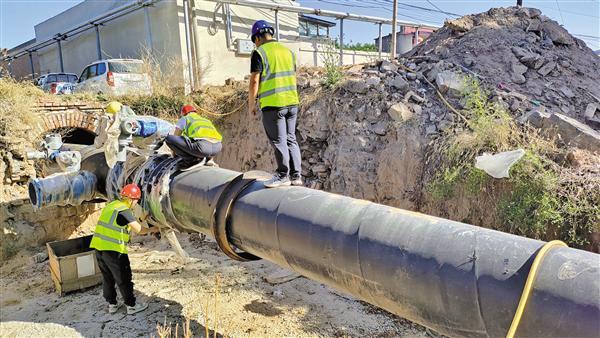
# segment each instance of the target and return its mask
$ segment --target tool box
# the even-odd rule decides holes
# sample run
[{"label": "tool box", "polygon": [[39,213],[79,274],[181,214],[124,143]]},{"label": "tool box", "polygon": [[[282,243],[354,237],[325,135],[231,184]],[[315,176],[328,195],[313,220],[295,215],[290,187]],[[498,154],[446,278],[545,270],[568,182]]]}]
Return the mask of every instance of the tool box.
[{"label": "tool box", "polygon": [[94,249],[89,248],[92,237],[92,235],[67,240],[57,241],[47,243],[51,276],[56,288],[56,292],[61,296],[69,292],[86,288],[100,284],[102,280],[101,273],[98,266]]}]

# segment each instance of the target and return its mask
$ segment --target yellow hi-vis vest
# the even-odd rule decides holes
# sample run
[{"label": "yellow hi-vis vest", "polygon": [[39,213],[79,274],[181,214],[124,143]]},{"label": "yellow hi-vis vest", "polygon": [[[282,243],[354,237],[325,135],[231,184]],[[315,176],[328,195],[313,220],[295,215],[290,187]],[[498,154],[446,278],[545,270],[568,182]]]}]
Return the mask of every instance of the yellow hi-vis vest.
[{"label": "yellow hi-vis vest", "polygon": [[130,208],[123,202],[119,200],[115,200],[104,207],[102,211],[99,219],[95,228],[95,232],[89,246],[100,251],[115,251],[123,254],[127,254],[127,244],[130,239],[129,226],[119,226],[116,221],[119,212]]},{"label": "yellow hi-vis vest", "polygon": [[182,135],[191,138],[208,138],[217,140],[222,142],[222,136],[217,130],[211,121],[203,117],[196,113],[192,112],[185,116],[186,121],[186,125],[183,131],[182,130]]},{"label": "yellow hi-vis vest", "polygon": [[296,59],[294,53],[282,44],[276,41],[273,41],[262,45],[256,49],[260,56],[262,61],[263,69],[261,76],[258,94],[261,108],[268,107],[285,107],[299,104],[299,101],[296,84],[296,76],[295,72],[296,66]]}]

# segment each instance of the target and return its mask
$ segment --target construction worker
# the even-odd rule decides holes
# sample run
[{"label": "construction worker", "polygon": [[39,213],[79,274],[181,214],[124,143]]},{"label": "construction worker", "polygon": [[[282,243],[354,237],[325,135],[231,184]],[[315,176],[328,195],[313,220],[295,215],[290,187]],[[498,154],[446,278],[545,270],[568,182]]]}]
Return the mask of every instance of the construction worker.
[{"label": "construction worker", "polygon": [[154,232],[144,228],[137,221],[132,210],[141,197],[140,188],[134,184],[128,184],[122,188],[121,199],[110,202],[103,208],[89,247],[96,249],[97,262],[103,276],[103,295],[108,303],[108,312],[112,314],[116,313],[122,304],[117,303],[116,283],[126,306],[127,314],[134,314],[146,309],[149,305],[136,301],[133,288],[132,273],[128,256],[127,245],[130,239],[130,230],[139,234]]},{"label": "construction worker", "polygon": [[288,185],[302,185],[301,174],[301,156],[295,133],[299,101],[296,86],[296,59],[294,53],[282,44],[273,39],[274,31],[273,27],[264,20],[254,22],[251,38],[256,46],[251,58],[249,93],[248,99],[249,115],[256,116],[256,98],[258,97],[262,114],[263,125],[267,136],[274,149],[277,166],[276,173],[273,178],[265,182],[265,186],[269,188]]},{"label": "construction worker", "polygon": [[210,120],[199,115],[194,107],[190,105],[184,105],[180,110],[181,117],[178,121],[173,135],[168,135],[165,141],[174,154],[183,158],[184,163],[191,166],[187,170],[203,165],[212,166],[216,165],[212,158],[220,152],[222,148],[222,136],[218,131]]}]

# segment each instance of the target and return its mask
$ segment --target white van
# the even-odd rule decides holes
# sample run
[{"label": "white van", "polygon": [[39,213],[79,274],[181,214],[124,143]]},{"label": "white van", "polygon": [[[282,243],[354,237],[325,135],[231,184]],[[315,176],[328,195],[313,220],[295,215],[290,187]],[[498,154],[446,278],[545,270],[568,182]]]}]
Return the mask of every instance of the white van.
[{"label": "white van", "polygon": [[104,93],[114,95],[139,94],[152,95],[152,90],[150,76],[144,72],[143,61],[136,59],[109,59],[97,61],[85,67],[75,87],[75,92],[83,92]]}]

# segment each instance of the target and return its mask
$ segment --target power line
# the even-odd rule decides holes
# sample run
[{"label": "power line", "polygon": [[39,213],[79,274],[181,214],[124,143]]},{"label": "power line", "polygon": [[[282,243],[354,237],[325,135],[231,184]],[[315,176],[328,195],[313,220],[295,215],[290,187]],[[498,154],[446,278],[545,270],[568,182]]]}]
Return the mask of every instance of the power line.
[{"label": "power line", "polygon": [[428,3],[436,9],[441,12],[444,11],[432,2],[433,1],[428,0],[427,1]]},{"label": "power line", "polygon": [[564,27],[564,19],[562,13],[562,12],[559,5],[558,0],[554,0],[556,1],[556,4],[560,14],[562,24]]},{"label": "power line", "polygon": [[593,39],[595,39],[600,40],[600,36],[596,36],[581,34],[572,34],[572,35],[584,38]]},{"label": "power line", "polygon": [[[403,5],[407,7],[413,8],[426,11],[440,13],[448,15],[460,17],[463,14],[460,14],[439,10],[423,7],[405,3],[398,3],[399,5]],[[391,0],[381,0],[388,3],[392,3]]]}]

